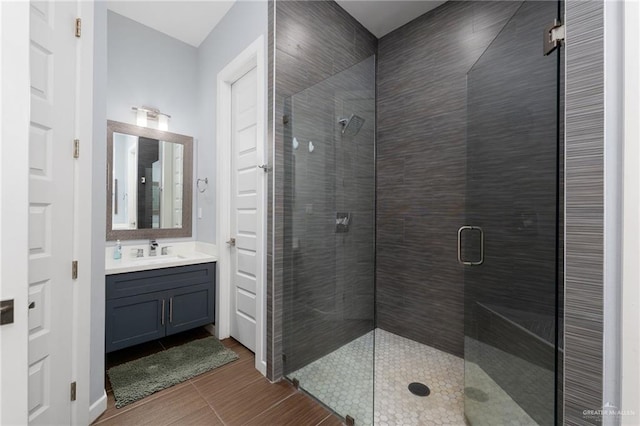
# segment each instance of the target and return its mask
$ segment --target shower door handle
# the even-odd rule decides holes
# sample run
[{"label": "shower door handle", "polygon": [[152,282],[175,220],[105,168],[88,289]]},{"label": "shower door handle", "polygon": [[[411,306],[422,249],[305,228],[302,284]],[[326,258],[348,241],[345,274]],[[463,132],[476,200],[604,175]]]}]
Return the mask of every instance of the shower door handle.
[{"label": "shower door handle", "polygon": [[[482,228],[477,226],[470,226],[466,225],[462,226],[458,229],[457,244],[457,253],[458,261],[462,264],[468,266],[478,266],[484,263],[484,232]],[[467,261],[463,260],[462,255],[462,234],[465,230],[474,231],[479,231],[480,235],[480,259],[477,261]]]}]

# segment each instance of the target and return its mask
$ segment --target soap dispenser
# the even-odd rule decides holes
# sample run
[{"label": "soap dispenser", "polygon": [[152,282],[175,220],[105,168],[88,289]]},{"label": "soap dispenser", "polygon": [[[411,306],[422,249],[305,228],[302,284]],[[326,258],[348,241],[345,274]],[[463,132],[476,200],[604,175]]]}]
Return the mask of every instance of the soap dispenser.
[{"label": "soap dispenser", "polygon": [[117,260],[122,258],[122,248],[120,240],[117,240],[115,247],[114,246],[113,259]]}]

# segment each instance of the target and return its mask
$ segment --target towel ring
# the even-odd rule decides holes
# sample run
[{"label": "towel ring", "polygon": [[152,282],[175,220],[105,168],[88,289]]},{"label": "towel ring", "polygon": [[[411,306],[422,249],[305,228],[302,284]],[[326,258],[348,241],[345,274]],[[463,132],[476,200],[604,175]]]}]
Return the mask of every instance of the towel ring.
[{"label": "towel ring", "polygon": [[[197,180],[197,188],[200,193],[204,193],[208,187],[208,178],[200,179],[199,177]],[[200,183],[204,183],[204,185],[205,186],[201,187]]]}]

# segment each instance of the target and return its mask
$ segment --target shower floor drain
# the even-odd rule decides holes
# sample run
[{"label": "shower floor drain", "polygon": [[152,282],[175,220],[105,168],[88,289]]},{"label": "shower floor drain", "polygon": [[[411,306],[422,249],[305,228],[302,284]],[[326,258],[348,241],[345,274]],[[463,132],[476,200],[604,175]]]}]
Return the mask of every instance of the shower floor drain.
[{"label": "shower floor drain", "polygon": [[408,388],[411,393],[418,396],[425,397],[429,395],[430,393],[430,389],[425,384],[417,382],[413,382],[408,385]]}]

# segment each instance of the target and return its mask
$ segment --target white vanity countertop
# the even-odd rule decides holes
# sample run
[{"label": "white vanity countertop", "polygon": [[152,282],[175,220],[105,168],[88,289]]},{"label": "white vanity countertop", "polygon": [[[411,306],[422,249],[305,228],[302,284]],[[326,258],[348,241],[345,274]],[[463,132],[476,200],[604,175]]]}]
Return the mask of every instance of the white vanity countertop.
[{"label": "white vanity countertop", "polygon": [[[172,267],[213,262],[217,261],[217,251],[215,245],[193,241],[176,243],[164,243],[159,240],[156,256],[149,256],[149,248],[148,244],[143,245],[139,244],[131,245],[122,244],[122,258],[117,260],[113,259],[113,255],[115,242],[108,242],[105,253],[105,274],[108,275]],[[144,257],[135,257],[136,249],[143,249]],[[161,255],[162,247],[169,247],[167,255]]]}]

